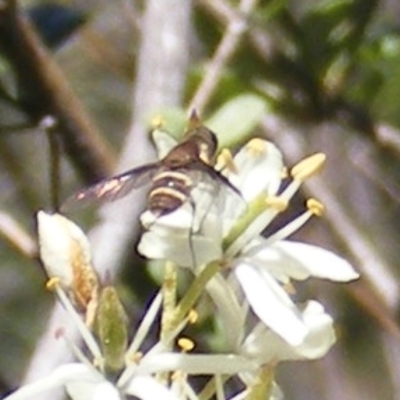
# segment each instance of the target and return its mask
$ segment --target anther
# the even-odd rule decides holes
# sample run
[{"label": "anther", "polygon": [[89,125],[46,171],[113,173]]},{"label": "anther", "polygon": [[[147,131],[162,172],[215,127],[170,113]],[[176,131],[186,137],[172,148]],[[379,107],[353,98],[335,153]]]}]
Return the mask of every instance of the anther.
[{"label": "anther", "polygon": [[153,117],[150,124],[152,129],[158,129],[162,127],[165,123],[165,119],[160,115],[155,115],[157,116]]},{"label": "anther", "polygon": [[313,198],[309,198],[311,199],[308,199],[306,204],[309,211],[313,213],[314,215],[319,217],[323,215],[324,211],[324,205],[320,202]]},{"label": "anther", "polygon": [[230,172],[236,173],[237,171],[236,164],[235,166],[234,161],[231,153],[228,149],[224,148],[223,148],[219,154],[217,159],[216,168],[219,170],[227,169]]},{"label": "anther", "polygon": [[288,293],[290,295],[294,295],[296,294],[296,290],[292,283],[290,282],[288,282],[284,284],[283,287],[287,294]]},{"label": "anther", "polygon": [[184,353],[188,352],[194,349],[195,345],[195,344],[191,339],[184,337],[182,337],[178,339],[177,344]]},{"label": "anther", "polygon": [[189,324],[193,324],[197,323],[199,316],[197,311],[193,309],[191,309],[188,314],[188,320]]},{"label": "anther", "polygon": [[254,138],[247,143],[246,148],[248,150],[255,155],[260,154],[265,154],[267,151],[267,145],[265,141],[259,138]]},{"label": "anther", "polygon": [[130,364],[137,364],[141,361],[143,357],[143,353],[139,351],[138,351],[134,353],[127,358],[127,363]]},{"label": "anther", "polygon": [[274,208],[278,211],[281,212],[285,211],[288,207],[289,206],[289,202],[285,199],[282,198],[278,196],[270,196],[265,199],[265,202],[266,206]]},{"label": "anther", "polygon": [[60,278],[58,277],[50,277],[46,283],[46,289],[50,291],[54,291],[56,288],[56,287],[60,285]]},{"label": "anther", "polygon": [[301,161],[297,164],[291,169],[291,175],[294,179],[298,180],[303,181],[314,175],[320,171],[326,160],[326,155],[322,153],[317,153]]}]

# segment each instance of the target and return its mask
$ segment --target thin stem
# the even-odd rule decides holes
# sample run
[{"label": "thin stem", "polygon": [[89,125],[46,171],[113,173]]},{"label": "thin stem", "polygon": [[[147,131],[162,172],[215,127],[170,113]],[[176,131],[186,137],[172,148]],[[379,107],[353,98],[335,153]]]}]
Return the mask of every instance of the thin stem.
[{"label": "thin stem", "polygon": [[[212,377],[207,383],[198,395],[198,399],[201,400],[208,400],[215,395],[216,389],[217,381],[216,377]],[[223,385],[230,377],[231,376],[225,375],[219,375],[218,380],[221,385]]]},{"label": "thin stem", "polygon": [[238,47],[242,38],[248,27],[246,19],[253,9],[257,6],[258,0],[242,0],[239,5],[237,17],[230,20],[224,35],[208,65],[206,73],[203,80],[189,104],[188,109],[197,111],[201,114],[215,91],[218,85],[225,67],[230,61]]},{"label": "thin stem", "polygon": [[251,400],[257,400],[270,399],[271,395],[273,380],[274,378],[275,366],[269,365],[265,365],[260,371],[258,378],[257,376],[257,381],[250,389],[250,391],[246,398],[246,399]]},{"label": "thin stem", "polygon": [[60,186],[61,182],[60,171],[60,148],[58,139],[57,134],[56,126],[57,122],[51,116],[45,118],[40,124],[43,128],[47,136],[49,145],[49,175],[50,173],[49,181],[51,204],[51,206],[54,211],[58,211],[60,206]]},{"label": "thin stem", "polygon": [[0,7],[0,50],[12,67],[20,93],[24,93],[18,99],[18,103],[30,120],[35,123],[48,115],[52,115],[57,119],[59,126],[59,132],[63,142],[64,148],[83,178],[88,182],[93,182],[111,174],[114,167],[114,156],[95,126],[83,110],[84,108],[69,86],[63,73],[47,50],[24,14],[20,12],[17,2],[4,2],[4,7]]},{"label": "thin stem", "polygon": [[207,265],[200,273],[193,282],[178,305],[175,310],[173,322],[175,325],[180,322],[193,307],[201,295],[204,291],[207,284],[215,275],[219,271],[220,267],[219,263],[216,261]]},{"label": "thin stem", "polygon": [[0,211],[0,236],[13,246],[17,251],[23,255],[28,258],[33,258],[37,256],[37,248],[36,243],[34,240],[15,219],[8,214],[4,212]]}]

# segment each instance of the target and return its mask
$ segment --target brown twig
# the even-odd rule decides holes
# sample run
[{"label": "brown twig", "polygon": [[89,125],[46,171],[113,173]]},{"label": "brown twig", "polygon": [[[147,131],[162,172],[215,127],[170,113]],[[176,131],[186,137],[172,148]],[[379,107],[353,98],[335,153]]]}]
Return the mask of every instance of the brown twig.
[{"label": "brown twig", "polygon": [[8,214],[0,211],[0,236],[8,243],[20,253],[28,258],[35,258],[37,255],[37,248],[35,240]]},{"label": "brown twig", "polygon": [[61,138],[66,152],[73,162],[80,174],[86,182],[93,182],[111,174],[114,168],[114,162],[113,157],[97,130],[84,112],[81,104],[69,87],[61,71],[40,41],[31,25],[19,10],[16,1],[4,0],[4,5],[0,9],[0,50],[10,63],[17,82],[20,97],[18,101],[24,112],[30,117],[33,126],[44,117],[50,114],[57,121]]},{"label": "brown twig", "polygon": [[239,45],[242,38],[248,27],[247,18],[257,5],[258,0],[242,0],[239,5],[237,11],[230,14],[230,19],[223,37],[206,69],[204,78],[189,104],[188,110],[196,110],[201,114],[215,91],[219,83],[225,68],[233,56]]}]

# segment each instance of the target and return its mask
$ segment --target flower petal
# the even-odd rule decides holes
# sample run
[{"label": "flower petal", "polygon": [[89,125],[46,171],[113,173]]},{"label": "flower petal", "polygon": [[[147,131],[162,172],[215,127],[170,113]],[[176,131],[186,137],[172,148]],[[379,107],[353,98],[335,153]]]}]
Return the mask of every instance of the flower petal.
[{"label": "flower petal", "polygon": [[254,312],[265,324],[289,343],[293,345],[299,345],[304,339],[308,332],[307,328],[304,324],[297,309],[287,294],[272,277],[267,274],[260,274],[256,267],[243,262],[234,267],[233,271],[239,281],[248,301]]},{"label": "flower petal", "polygon": [[200,227],[196,231],[194,225],[193,214],[187,207],[183,207],[170,214],[152,221],[152,223],[148,224],[151,220],[151,212],[145,212],[142,216],[142,223],[150,228],[142,236],[138,248],[139,253],[151,259],[166,259],[174,262],[180,266],[192,266],[201,265],[222,257],[221,232],[221,222],[215,213],[210,212],[204,215],[200,222]]},{"label": "flower petal", "polygon": [[264,191],[266,195],[272,196],[276,194],[280,186],[283,168],[282,154],[275,145],[270,142],[260,139],[253,139],[237,153],[234,159],[234,163],[238,171],[237,175],[233,173],[229,175],[229,179],[233,185],[238,188],[246,201],[252,200],[259,194]]},{"label": "flower petal", "polygon": [[302,319],[308,329],[308,333],[304,341],[298,346],[289,345],[273,332],[260,325],[256,327],[253,331],[246,339],[242,347],[241,354],[257,359],[261,364],[279,360],[312,359],[320,358],[326,354],[336,339],[331,316],[324,312],[322,305],[315,301],[309,301],[302,312]]},{"label": "flower petal", "polygon": [[132,379],[124,391],[126,393],[137,397],[143,400],[152,400],[156,399],[171,400],[179,400],[179,397],[160,383],[155,379],[149,376],[137,376]]},{"label": "flower petal", "polygon": [[263,251],[259,252],[255,257],[266,261],[265,265],[269,270],[271,263],[271,257],[275,258],[273,267],[276,271],[279,268],[292,278],[299,280],[303,280],[311,276],[327,279],[334,281],[345,282],[356,279],[360,276],[346,260],[329,251],[316,246],[298,242],[284,241],[280,241],[266,247]]},{"label": "flower petal", "polygon": [[72,255],[71,247],[72,245],[72,232],[74,232],[74,236],[82,239],[84,236],[83,232],[71,222],[59,214],[48,214],[43,211],[39,211],[37,215],[38,231],[40,256],[49,277],[57,276],[61,280],[62,284],[68,287],[72,284],[73,278],[73,272],[71,263]]},{"label": "flower petal", "polygon": [[79,363],[72,363],[68,364],[65,364],[57,368],[45,378],[23,386],[2,400],[22,400],[40,397],[40,394],[52,389],[65,387],[70,382],[88,379],[88,380],[92,379],[98,382],[105,379],[100,375],[94,369]]},{"label": "flower petal", "polygon": [[159,159],[161,159],[167,155],[178,143],[175,138],[166,132],[161,130],[162,129],[156,129],[152,131],[152,138],[157,150],[158,155]]},{"label": "flower petal", "polygon": [[234,289],[221,274],[217,273],[207,284],[206,289],[216,308],[218,315],[218,320],[225,335],[225,339],[228,349],[235,349],[239,343],[243,340],[243,335],[245,323],[246,312],[240,304]]},{"label": "flower petal", "polygon": [[88,379],[83,378],[79,381],[70,383],[67,386],[67,391],[70,397],[74,400],[121,400],[121,397],[117,389],[109,382],[102,378],[102,380]]}]

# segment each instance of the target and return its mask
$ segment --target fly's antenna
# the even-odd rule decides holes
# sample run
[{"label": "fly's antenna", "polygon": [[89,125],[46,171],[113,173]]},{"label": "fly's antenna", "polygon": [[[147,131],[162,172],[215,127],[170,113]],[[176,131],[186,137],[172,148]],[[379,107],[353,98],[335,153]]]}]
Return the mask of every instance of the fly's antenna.
[{"label": "fly's antenna", "polygon": [[196,109],[193,109],[190,114],[188,126],[188,131],[199,127],[202,126],[201,120],[197,113]]}]

